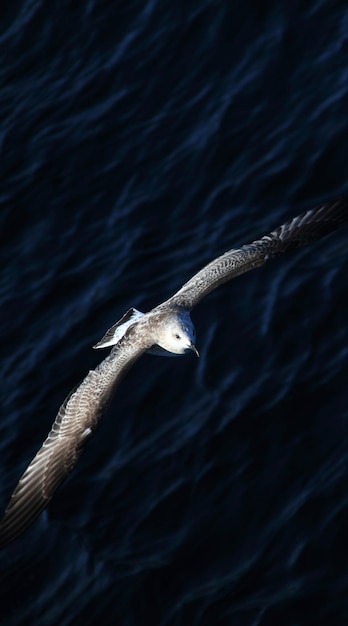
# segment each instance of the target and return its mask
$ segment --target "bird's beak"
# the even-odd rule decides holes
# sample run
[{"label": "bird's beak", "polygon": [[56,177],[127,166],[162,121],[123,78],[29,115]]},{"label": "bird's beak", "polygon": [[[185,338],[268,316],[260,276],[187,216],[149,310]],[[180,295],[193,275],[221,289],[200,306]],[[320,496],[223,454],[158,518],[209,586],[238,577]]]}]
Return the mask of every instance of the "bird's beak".
[{"label": "bird's beak", "polygon": [[200,356],[198,351],[194,343],[191,343],[190,348],[196,355],[198,357]]}]

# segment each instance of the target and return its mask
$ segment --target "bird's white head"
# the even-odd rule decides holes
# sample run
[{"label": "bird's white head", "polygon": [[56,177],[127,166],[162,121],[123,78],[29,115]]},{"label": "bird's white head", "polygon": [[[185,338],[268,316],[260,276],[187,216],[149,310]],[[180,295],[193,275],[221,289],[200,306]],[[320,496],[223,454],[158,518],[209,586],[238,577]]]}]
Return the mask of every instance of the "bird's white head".
[{"label": "bird's white head", "polygon": [[182,355],[192,350],[198,357],[199,355],[195,345],[196,333],[190,317],[188,313],[185,312],[171,317],[163,326],[157,342],[160,347],[174,355]]}]

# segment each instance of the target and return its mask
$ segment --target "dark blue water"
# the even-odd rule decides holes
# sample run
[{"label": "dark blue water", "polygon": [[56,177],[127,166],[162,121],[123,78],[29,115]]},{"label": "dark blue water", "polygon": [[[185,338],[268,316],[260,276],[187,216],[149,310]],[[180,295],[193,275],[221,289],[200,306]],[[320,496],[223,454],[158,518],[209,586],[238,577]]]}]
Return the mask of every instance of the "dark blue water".
[{"label": "dark blue water", "polygon": [[[343,1],[241,2],[231,1],[171,2],[167,0],[96,2],[25,0],[1,8],[0,67],[1,123],[0,252],[1,342],[0,503],[2,511],[21,473],[41,445],[66,394],[102,357],[90,348],[131,305],[145,311],[164,300],[205,263],[227,249],[252,240],[305,208],[348,192],[348,7]],[[115,626],[345,626],[348,622],[348,429],[347,228],[329,238],[240,278],[212,293],[193,313],[201,358],[172,359],[144,356],[123,381],[108,412],[74,472],[30,530],[0,555],[0,625]]]}]

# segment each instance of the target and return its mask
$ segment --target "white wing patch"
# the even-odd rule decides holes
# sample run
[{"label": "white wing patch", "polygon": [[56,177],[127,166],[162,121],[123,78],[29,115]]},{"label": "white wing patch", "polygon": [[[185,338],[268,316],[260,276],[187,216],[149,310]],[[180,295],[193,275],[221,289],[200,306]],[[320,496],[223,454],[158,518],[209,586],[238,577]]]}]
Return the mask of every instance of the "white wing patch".
[{"label": "white wing patch", "polygon": [[85,429],[82,434],[81,437],[83,439],[87,437],[92,434],[92,429],[88,427],[88,428]]},{"label": "white wing patch", "polygon": [[124,314],[122,318],[111,327],[108,330],[103,337],[98,343],[93,346],[94,349],[104,348],[115,345],[124,335],[127,329],[138,319],[144,315],[143,313],[132,307]]}]

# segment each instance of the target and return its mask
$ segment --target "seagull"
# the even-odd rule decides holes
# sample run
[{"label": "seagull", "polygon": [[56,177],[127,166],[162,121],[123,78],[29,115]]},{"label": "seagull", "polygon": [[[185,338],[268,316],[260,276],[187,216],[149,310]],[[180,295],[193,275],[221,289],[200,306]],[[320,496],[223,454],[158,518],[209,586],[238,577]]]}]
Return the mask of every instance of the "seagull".
[{"label": "seagull", "polygon": [[21,477],[11,497],[0,524],[0,548],[4,548],[26,530],[46,507],[56,490],[72,471],[89,439],[96,428],[117,386],[130,367],[146,352],[168,356],[178,356],[193,352],[198,355],[195,330],[190,315],[191,310],[208,294],[220,285],[285,253],[319,239],[335,230],[348,221],[348,198],[342,198],[318,206],[290,220],[263,237],[238,249],[231,249],[208,264],[183,285],[173,296],[147,313],[143,313],[134,308],[129,309],[117,323],[112,326],[94,347],[98,349],[112,347],[111,352],[94,370],[90,370],[81,383],[67,397],[60,408],[50,431],[42,446]]}]

